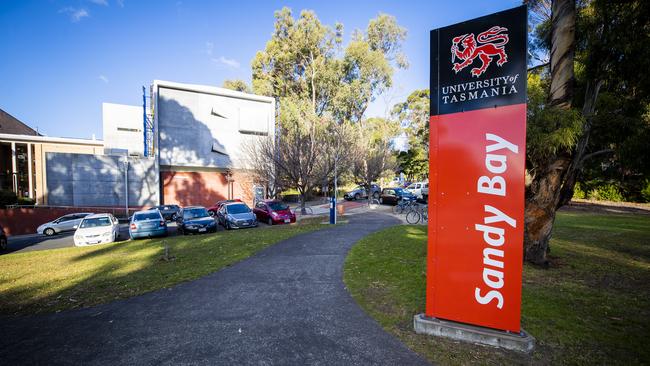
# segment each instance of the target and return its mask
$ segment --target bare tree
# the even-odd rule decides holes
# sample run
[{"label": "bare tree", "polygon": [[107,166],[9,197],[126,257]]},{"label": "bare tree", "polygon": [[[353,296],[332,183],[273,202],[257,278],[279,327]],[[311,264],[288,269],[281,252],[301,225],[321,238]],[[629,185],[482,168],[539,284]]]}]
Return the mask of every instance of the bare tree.
[{"label": "bare tree", "polygon": [[372,194],[371,186],[373,182],[377,181],[384,172],[396,169],[397,165],[396,159],[391,147],[391,140],[395,135],[397,126],[394,123],[382,118],[372,118],[367,120],[364,124],[358,126],[357,130],[355,148],[350,152],[353,158],[352,171],[353,175],[357,181],[363,184],[368,191],[369,199]]}]

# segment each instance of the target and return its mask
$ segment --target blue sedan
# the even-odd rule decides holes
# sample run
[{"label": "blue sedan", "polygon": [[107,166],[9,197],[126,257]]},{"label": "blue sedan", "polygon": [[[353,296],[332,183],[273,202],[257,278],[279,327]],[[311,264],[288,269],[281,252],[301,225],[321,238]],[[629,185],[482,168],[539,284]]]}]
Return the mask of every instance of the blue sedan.
[{"label": "blue sedan", "polygon": [[138,211],[132,216],[129,228],[129,234],[132,239],[157,237],[162,236],[167,236],[167,225],[160,211],[156,210],[150,210],[146,211]]}]

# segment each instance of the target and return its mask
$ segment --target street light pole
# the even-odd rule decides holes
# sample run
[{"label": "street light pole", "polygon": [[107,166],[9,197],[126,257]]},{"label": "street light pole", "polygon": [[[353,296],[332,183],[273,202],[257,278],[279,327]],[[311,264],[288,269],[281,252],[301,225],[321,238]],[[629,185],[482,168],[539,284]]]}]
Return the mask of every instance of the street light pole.
[{"label": "street light pole", "polygon": [[129,164],[128,159],[128,155],[126,155],[125,154],[123,164],[124,162],[124,166],[125,192],[125,202],[126,216],[128,219],[129,215],[129,206],[128,202],[129,198],[128,189],[128,170]]}]

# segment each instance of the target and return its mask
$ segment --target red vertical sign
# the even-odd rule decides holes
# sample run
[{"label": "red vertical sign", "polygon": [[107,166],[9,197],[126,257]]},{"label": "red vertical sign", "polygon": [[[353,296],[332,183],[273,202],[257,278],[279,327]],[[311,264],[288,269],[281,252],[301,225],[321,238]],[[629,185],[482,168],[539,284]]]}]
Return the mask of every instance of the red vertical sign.
[{"label": "red vertical sign", "polygon": [[526,8],[524,6],[432,31],[431,38],[430,193],[426,316],[433,317],[515,332],[520,332],[521,286],[522,282],[526,111]]}]

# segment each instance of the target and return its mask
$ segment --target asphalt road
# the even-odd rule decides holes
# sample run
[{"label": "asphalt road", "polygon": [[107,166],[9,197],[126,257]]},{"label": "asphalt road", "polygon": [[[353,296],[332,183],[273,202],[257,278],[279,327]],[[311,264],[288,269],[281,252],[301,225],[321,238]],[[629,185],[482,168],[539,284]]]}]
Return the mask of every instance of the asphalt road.
[{"label": "asphalt road", "polygon": [[346,290],[341,276],[346,254],[355,242],[374,231],[399,222],[387,214],[367,213],[353,216],[348,224],[296,236],[268,248],[250,258],[200,279],[132,298],[94,307],[38,316],[0,319],[3,339],[0,343],[0,360],[10,365],[31,364],[105,365],[109,364],[224,365],[426,365],[424,360],[382,329],[377,323],[361,310]]}]

